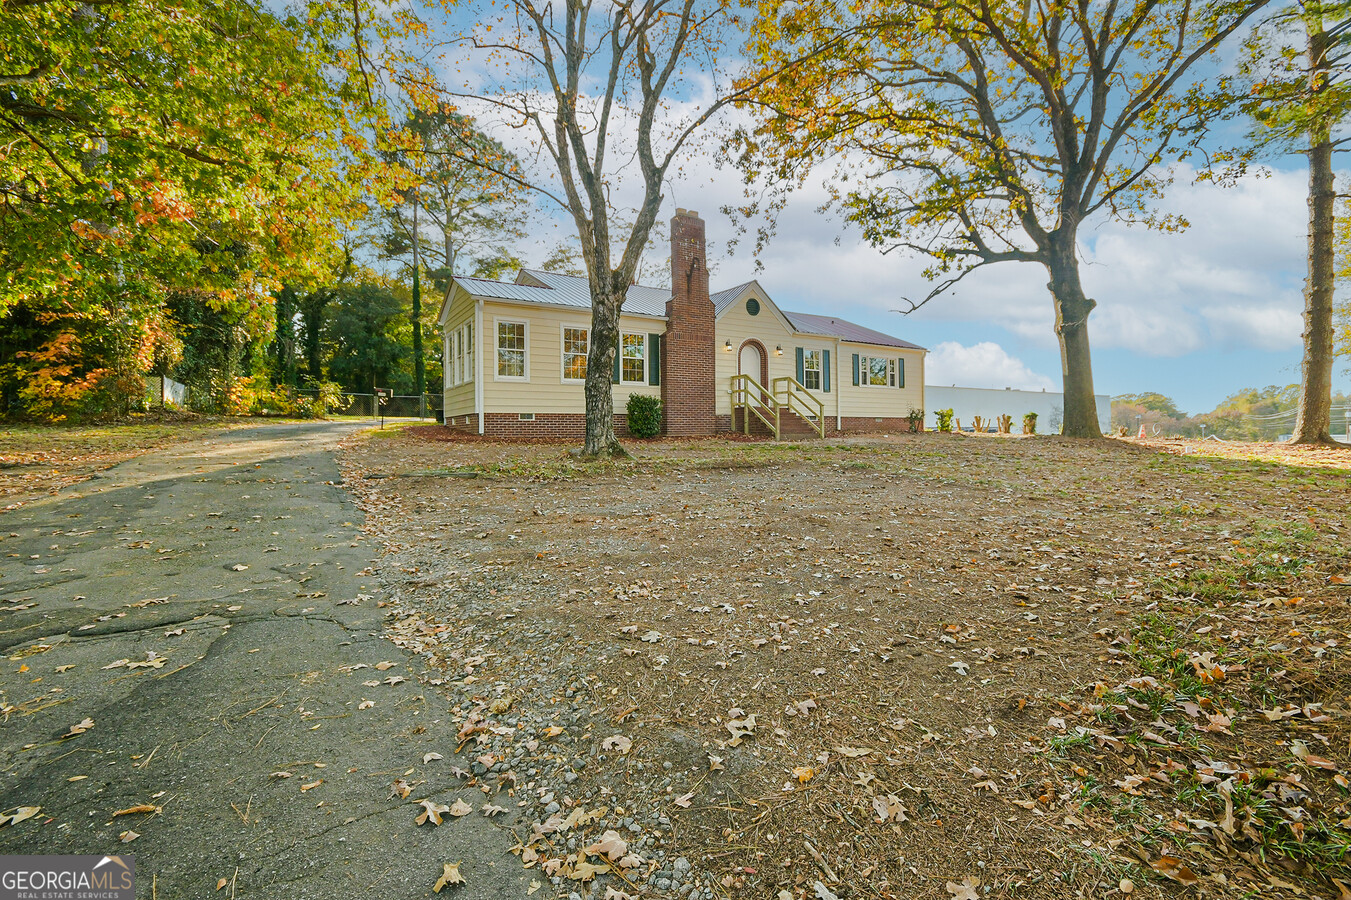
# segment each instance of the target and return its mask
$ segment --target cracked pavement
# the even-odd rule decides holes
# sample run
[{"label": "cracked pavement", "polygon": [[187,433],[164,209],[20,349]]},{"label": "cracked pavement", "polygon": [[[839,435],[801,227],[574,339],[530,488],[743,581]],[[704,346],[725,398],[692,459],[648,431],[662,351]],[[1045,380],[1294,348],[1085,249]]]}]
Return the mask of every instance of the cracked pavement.
[{"label": "cracked pavement", "polygon": [[[40,815],[0,829],[0,853],[135,853],[138,897],[216,896],[218,880],[227,879],[220,897],[428,897],[444,863],[457,861],[468,882],[455,888],[457,898],[526,897],[532,878],[510,854],[512,816],[448,818],[442,827],[416,826],[417,798],[482,803],[483,796],[450,774],[457,732],[442,697],[418,681],[427,671],[419,659],[380,637],[385,615],[358,511],[342,488],[334,456],[338,442],[360,424],[313,423],[270,425],[215,434],[123,463],[57,495],[0,516],[0,809],[41,805]],[[414,787],[408,800],[391,796],[391,783],[402,777]],[[66,737],[86,717],[94,727]],[[158,811],[114,814],[144,804]],[[429,751],[446,758],[423,763]]]}]

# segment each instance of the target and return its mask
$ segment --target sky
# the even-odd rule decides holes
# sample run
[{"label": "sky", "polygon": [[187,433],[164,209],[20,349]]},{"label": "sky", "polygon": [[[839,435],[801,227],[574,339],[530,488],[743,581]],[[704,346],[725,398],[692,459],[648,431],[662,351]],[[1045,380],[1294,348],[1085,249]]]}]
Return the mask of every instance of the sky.
[{"label": "sky", "polygon": [[[1307,177],[1302,156],[1285,157],[1227,187],[1195,181],[1191,169],[1181,168],[1157,208],[1184,217],[1191,225],[1180,233],[1161,233],[1099,217],[1086,222],[1080,232],[1081,277],[1087,294],[1099,303],[1089,321],[1096,393],[1111,395],[1157,391],[1171,397],[1188,413],[1206,412],[1240,389],[1298,382],[1301,352]],[[678,176],[667,182],[660,219],[668,221],[678,206],[700,211],[707,223],[713,291],[755,278],[783,309],[834,314],[927,347],[926,380],[930,384],[1058,390],[1061,371],[1045,270],[1033,264],[1007,263],[984,268],[909,316],[896,311],[929,293],[921,259],[870,247],[838,217],[819,211],[827,196],[820,172],[797,193],[778,217],[775,236],[757,259],[749,236],[728,253],[737,228],[718,209],[741,201],[744,189],[739,171],[719,159],[718,138],[730,126],[724,116],[682,157]],[[538,265],[573,225],[545,201],[532,212],[523,257]],[[454,77],[470,95],[508,82],[499,63],[458,58]],[[675,122],[707,103],[713,87],[701,74],[682,86],[667,115]],[[522,156],[536,158],[524,129],[503,128],[485,108],[482,126]],[[624,159],[621,136],[633,129],[620,110],[610,131],[618,137],[611,161]],[[1333,388],[1351,392],[1350,362],[1338,361]],[[670,249],[658,245],[644,262],[644,274],[664,265]],[[636,195],[620,170],[613,195],[621,206]]]},{"label": "sky", "polygon": [[[1297,159],[1228,188],[1195,182],[1183,171],[1161,206],[1188,218],[1189,229],[1168,235],[1104,220],[1092,220],[1081,235],[1081,272],[1087,294],[1100,304],[1090,319],[1096,393],[1110,395],[1156,391],[1172,397],[1187,413],[1206,412],[1240,389],[1298,382],[1300,370],[1307,178]],[[837,217],[818,212],[825,190],[809,186],[782,212],[774,238],[757,261],[746,239],[730,254],[726,252],[737,227],[717,210],[741,195],[738,175],[701,157],[668,190],[661,217],[668,220],[677,206],[698,210],[707,222],[713,291],[756,278],[780,307],[799,312],[834,314],[927,347],[926,380],[929,384],[1059,390],[1060,372],[1046,272],[1038,265],[1006,263],[976,272],[950,292],[907,316],[895,311],[929,292],[921,259],[883,252],[866,244]],[[542,215],[531,230],[538,249],[526,257],[537,263],[562,230]],[[1347,362],[1339,361],[1333,387],[1351,391]],[[652,252],[659,266],[669,251],[662,245]]]}]

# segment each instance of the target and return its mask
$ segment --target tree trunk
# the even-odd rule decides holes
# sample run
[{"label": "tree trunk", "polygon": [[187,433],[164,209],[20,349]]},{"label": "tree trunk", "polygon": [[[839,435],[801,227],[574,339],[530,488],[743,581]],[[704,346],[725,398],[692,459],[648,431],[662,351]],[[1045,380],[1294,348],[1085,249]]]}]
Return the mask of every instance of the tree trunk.
[{"label": "tree trunk", "polygon": [[[1310,128],[1308,209],[1309,215],[1301,387],[1296,422],[1290,444],[1314,444],[1333,443],[1330,434],[1333,355],[1334,234],[1334,206],[1335,196],[1330,135],[1324,120],[1315,114],[1314,123]],[[1327,38],[1321,27],[1311,22],[1308,52],[1311,69],[1309,93],[1318,94],[1327,75]]]},{"label": "tree trunk", "polygon": [[609,290],[597,290],[593,283],[590,342],[584,391],[585,397],[585,437],[583,454],[588,457],[608,457],[628,455],[619,442],[614,430],[613,385],[612,381],[616,355],[619,351],[619,329],[620,299],[611,286]]},{"label": "tree trunk", "polygon": [[1048,288],[1052,293],[1056,315],[1055,328],[1061,352],[1064,405],[1062,432],[1066,437],[1101,438],[1102,434],[1098,420],[1093,382],[1087,318],[1097,303],[1085,296],[1081,284],[1076,253],[1076,242],[1073,235],[1057,236],[1047,254],[1046,267],[1050,277]]}]

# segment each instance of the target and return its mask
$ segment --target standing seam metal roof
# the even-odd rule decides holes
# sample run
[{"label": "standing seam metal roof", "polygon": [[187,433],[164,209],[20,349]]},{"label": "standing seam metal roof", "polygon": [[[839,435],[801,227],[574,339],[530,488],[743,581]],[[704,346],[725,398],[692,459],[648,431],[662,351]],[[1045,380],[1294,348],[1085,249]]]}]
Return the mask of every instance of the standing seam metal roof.
[{"label": "standing seam metal roof", "polygon": [[[515,284],[468,277],[457,277],[456,281],[473,296],[584,309],[589,309],[592,303],[587,278],[543,271],[522,269]],[[833,337],[851,342],[910,349],[925,349],[920,346],[842,319],[780,310],[795,330],[801,333]],[[631,285],[622,309],[626,313],[666,319],[665,308],[671,294],[668,289],[637,285]],[[721,314],[753,281],[711,294],[716,315]]]}]

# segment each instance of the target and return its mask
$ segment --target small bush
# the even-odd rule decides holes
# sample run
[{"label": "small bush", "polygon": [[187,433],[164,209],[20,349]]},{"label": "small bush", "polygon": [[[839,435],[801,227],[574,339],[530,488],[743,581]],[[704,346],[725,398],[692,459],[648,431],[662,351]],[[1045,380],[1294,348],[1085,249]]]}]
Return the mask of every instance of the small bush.
[{"label": "small bush", "polygon": [[910,408],[906,415],[911,433],[916,433],[920,431],[925,413],[924,409]]},{"label": "small bush", "polygon": [[954,411],[952,408],[948,408],[935,411],[937,430],[941,432],[951,432],[953,427]]},{"label": "small bush", "polygon": [[1023,417],[1023,434],[1035,434],[1038,415],[1036,412],[1028,412]]},{"label": "small bush", "polygon": [[628,432],[633,436],[640,438],[648,438],[656,436],[660,433],[662,420],[662,404],[659,398],[636,393],[629,396],[626,406]]}]

